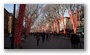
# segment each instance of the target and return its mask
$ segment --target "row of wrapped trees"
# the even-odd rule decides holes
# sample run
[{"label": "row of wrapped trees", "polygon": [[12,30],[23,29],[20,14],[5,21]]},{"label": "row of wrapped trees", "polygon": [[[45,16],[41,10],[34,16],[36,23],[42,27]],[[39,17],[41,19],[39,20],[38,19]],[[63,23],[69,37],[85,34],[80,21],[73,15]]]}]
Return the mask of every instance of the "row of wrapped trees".
[{"label": "row of wrapped trees", "polygon": [[[25,14],[25,18],[29,18],[26,20],[30,19],[30,23],[29,26],[30,24],[29,28],[32,29],[36,28],[36,26],[39,30],[41,26],[44,26],[43,30],[45,28],[45,24],[47,27],[47,23],[50,23],[52,27],[50,28],[52,28],[52,32],[54,32],[56,30],[57,33],[59,33],[61,27],[62,28],[61,26],[63,26],[64,34],[65,32],[66,26],[65,25],[64,16],[65,18],[65,13],[67,13],[66,16],[70,17],[71,23],[72,23],[72,27],[74,31],[75,32],[76,32],[77,24],[77,20],[82,20],[82,18],[84,15],[84,5],[80,4],[28,4],[26,5]],[[56,24],[56,28],[54,27]],[[76,15],[73,14],[77,13],[76,14]],[[62,25],[59,24],[62,23]],[[27,24],[29,23],[28,21]],[[27,26],[26,24],[25,26]],[[24,20],[25,22],[25,19]]]},{"label": "row of wrapped trees", "polygon": [[[77,20],[81,20],[83,18],[81,18],[84,13],[84,6],[81,4],[43,4],[41,7],[41,11],[40,11],[42,15],[39,15],[42,17],[38,17],[42,19],[39,19],[44,21],[40,22],[36,23],[38,24],[39,23],[41,26],[46,24],[47,22],[51,22],[52,28],[52,32],[54,32],[54,26],[53,28],[54,24],[55,21],[56,26],[56,32],[59,33],[60,29],[60,22],[64,24],[63,25],[64,32],[65,34],[65,29],[66,27],[64,23],[65,23],[64,20],[65,13],[67,13],[67,14],[70,18],[72,25],[72,27],[74,31],[75,34],[76,32],[77,24]],[[46,23],[44,22],[46,19]],[[76,14],[76,15],[73,14],[77,13]],[[42,24],[40,24],[40,23],[41,23]]]},{"label": "row of wrapped trees", "polygon": [[[81,4],[20,4],[20,7],[17,9],[16,14],[17,21],[15,27],[14,37],[14,41],[16,45],[21,43],[20,37],[22,33],[23,25],[25,28],[25,33],[27,37],[28,35],[31,31],[33,29],[34,31],[37,30],[36,33],[37,31],[44,32],[42,31],[48,32],[50,29],[49,27],[51,26],[51,30],[52,32],[57,31],[55,32],[60,33],[60,29],[63,25],[63,29],[64,31],[62,32],[66,33],[65,28],[66,30],[66,27],[64,23],[65,23],[64,19],[65,15],[66,12],[67,14],[70,18],[72,25],[72,29],[73,29],[75,34],[76,34],[77,26],[77,20],[81,20],[81,19],[84,15],[84,6]],[[62,23],[62,26],[59,25]],[[76,13],[76,15],[73,14]]]}]

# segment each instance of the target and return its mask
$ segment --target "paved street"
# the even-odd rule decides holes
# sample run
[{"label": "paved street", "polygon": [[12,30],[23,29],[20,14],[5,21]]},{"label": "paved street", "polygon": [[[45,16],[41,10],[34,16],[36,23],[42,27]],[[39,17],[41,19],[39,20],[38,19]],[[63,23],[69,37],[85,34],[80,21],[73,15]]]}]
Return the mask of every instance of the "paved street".
[{"label": "paved street", "polygon": [[[69,38],[61,36],[58,37],[54,36],[49,37],[48,40],[45,38],[45,42],[43,44],[42,42],[42,38],[40,36],[40,41],[38,46],[35,44],[37,44],[36,39],[34,36],[27,36],[27,38],[23,41],[22,41],[21,45],[23,49],[71,49],[71,43],[69,39]],[[5,47],[10,47],[10,43],[9,38],[6,38],[4,41],[6,42],[4,43]],[[84,47],[84,43],[81,39],[81,49],[85,48]],[[80,43],[79,45],[79,50],[80,48]]]},{"label": "paved street", "polygon": [[[47,38],[50,40],[46,40],[46,38],[44,43],[42,43],[42,38],[40,38],[40,42],[38,47],[36,44],[36,40],[35,37],[31,36],[29,36],[29,38],[28,36],[24,42],[22,42],[22,47],[26,49],[28,48],[33,49],[33,48],[36,49],[38,48],[43,49],[43,48],[46,49],[71,49],[71,43],[69,39],[69,38],[61,36],[57,37],[53,36],[55,37],[51,37]],[[84,46],[82,42],[81,44],[81,48],[84,48]],[[80,44],[79,47],[80,49]]]}]

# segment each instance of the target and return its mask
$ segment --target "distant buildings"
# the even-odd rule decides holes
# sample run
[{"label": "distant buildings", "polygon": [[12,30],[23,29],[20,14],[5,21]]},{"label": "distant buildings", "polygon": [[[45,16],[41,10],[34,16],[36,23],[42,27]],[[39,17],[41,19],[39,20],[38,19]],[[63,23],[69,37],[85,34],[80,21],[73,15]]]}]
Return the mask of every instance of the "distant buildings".
[{"label": "distant buildings", "polygon": [[[9,32],[10,34],[12,30],[12,20],[13,16],[11,12],[10,14],[4,7],[4,36],[7,37]],[[14,21],[16,22],[16,18]]]},{"label": "distant buildings", "polygon": [[[59,20],[61,19],[58,19],[59,23],[59,31],[63,31],[64,29],[64,27],[67,33],[67,30],[73,30],[73,27],[71,22],[70,17],[64,17],[64,24],[63,26],[63,22]],[[77,20],[77,28],[81,26],[82,27],[84,27],[84,18],[81,19],[83,20]],[[50,24],[49,23],[49,27],[48,31],[51,32],[52,32],[52,28],[51,30],[52,25]],[[53,21],[54,25],[54,31],[56,32],[57,31],[56,28],[56,23],[54,22]],[[64,26],[65,24],[65,27]]]},{"label": "distant buildings", "polygon": [[11,31],[12,25],[11,27],[12,23],[12,14],[10,13],[4,8],[4,36],[8,36],[8,33],[11,33]]},{"label": "distant buildings", "polygon": [[65,17],[64,19],[65,23],[64,21],[66,28],[67,29],[72,30],[72,24],[70,18],[71,17]]}]

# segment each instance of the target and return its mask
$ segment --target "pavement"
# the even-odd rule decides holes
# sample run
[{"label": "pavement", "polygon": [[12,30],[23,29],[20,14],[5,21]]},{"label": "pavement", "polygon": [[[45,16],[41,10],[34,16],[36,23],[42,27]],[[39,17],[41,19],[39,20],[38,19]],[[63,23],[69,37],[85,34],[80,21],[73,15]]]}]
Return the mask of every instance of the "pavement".
[{"label": "pavement", "polygon": [[[71,47],[71,43],[69,38],[68,37],[60,36],[59,37],[53,36],[49,36],[47,41],[46,37],[44,43],[42,43],[42,38],[40,37],[39,45],[37,47],[36,43],[37,45],[36,38],[34,36],[30,36],[30,35],[26,37],[24,41],[21,42],[21,45],[23,49],[73,49]],[[9,47],[10,49],[10,41],[8,37],[4,37],[4,47]],[[84,49],[84,39],[82,38],[80,38],[81,43],[81,47],[80,48],[80,44],[78,45],[79,49]]]}]

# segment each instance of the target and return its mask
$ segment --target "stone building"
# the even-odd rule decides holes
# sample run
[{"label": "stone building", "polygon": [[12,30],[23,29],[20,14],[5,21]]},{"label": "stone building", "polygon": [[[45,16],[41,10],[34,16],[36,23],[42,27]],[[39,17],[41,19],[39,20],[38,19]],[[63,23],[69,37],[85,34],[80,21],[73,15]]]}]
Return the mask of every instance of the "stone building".
[{"label": "stone building", "polygon": [[8,33],[12,32],[11,31],[12,19],[12,14],[10,13],[4,8],[4,36],[8,36]]},{"label": "stone building", "polygon": [[[8,36],[8,33],[11,33],[12,29],[12,24],[13,14],[8,12],[4,7],[4,35],[5,37]],[[17,19],[15,18],[14,22],[16,23]],[[15,24],[14,23],[14,25],[15,25]]]}]

